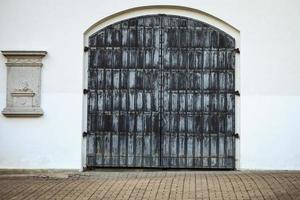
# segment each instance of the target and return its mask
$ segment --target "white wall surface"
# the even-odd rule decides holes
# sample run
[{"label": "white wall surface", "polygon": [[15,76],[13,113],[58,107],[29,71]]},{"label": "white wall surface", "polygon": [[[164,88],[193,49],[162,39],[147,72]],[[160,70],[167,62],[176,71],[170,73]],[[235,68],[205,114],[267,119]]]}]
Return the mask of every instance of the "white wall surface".
[{"label": "white wall surface", "polygon": [[[146,0],[140,1],[122,0],[118,1],[114,0],[105,1],[93,0],[0,0],[0,50],[47,50],[48,54],[43,61],[44,65],[42,71],[42,105],[45,115],[40,118],[7,118],[0,115],[0,168],[81,168],[82,98],[83,72],[83,51],[84,33],[91,25],[104,18],[120,11],[139,6],[156,5],[176,5],[185,6],[201,10],[215,16],[236,27],[240,32],[240,91],[241,95],[240,104],[240,169],[300,169],[300,66],[299,62],[300,48],[300,1],[296,0],[254,0],[250,1],[230,0],[194,0],[186,1]],[[5,108],[6,73],[5,58],[0,55],[0,109]]]}]

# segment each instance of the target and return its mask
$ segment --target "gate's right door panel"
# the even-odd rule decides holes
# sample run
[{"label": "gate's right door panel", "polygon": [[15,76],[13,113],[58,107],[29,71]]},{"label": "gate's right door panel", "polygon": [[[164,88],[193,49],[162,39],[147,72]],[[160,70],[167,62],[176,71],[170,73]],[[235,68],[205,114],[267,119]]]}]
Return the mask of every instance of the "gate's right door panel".
[{"label": "gate's right door panel", "polygon": [[162,99],[163,97],[161,116],[162,120],[161,135],[161,167],[187,168],[234,168],[234,105],[235,100],[234,91],[235,40],[221,31],[204,23],[190,19],[174,16],[164,16],[162,20],[162,54],[163,58],[162,69]]}]

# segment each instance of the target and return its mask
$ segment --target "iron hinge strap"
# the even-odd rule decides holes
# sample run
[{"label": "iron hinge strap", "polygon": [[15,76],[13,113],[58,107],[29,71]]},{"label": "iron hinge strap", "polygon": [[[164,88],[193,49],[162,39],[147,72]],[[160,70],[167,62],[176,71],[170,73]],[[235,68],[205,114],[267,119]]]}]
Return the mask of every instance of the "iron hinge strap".
[{"label": "iron hinge strap", "polygon": [[241,138],[240,137],[238,133],[234,133],[236,134],[233,134],[233,137],[237,139]]},{"label": "iron hinge strap", "polygon": [[83,89],[83,94],[88,94],[90,90],[88,89]]}]

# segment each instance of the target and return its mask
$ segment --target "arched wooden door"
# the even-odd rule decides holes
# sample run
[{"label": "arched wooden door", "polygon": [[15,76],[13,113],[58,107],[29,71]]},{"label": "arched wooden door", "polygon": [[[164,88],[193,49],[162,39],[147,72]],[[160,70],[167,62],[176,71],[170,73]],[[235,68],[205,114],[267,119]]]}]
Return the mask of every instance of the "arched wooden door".
[{"label": "arched wooden door", "polygon": [[184,17],[169,15],[150,15],[130,19],[119,22],[100,30],[89,37],[88,98],[87,167],[138,167],[161,168],[226,168],[233,169],[235,165],[235,98],[234,93],[235,41],[232,37],[220,30],[208,24],[199,21]]}]

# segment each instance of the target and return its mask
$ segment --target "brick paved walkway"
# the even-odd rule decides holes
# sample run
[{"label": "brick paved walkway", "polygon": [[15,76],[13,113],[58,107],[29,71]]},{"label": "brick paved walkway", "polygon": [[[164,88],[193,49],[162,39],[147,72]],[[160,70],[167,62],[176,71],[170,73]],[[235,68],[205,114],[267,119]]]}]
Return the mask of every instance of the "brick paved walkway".
[{"label": "brick paved walkway", "polygon": [[170,199],[221,199],[263,199],[265,200],[300,199],[300,172],[236,172],[230,171],[224,172],[218,171],[214,172],[208,171],[179,171],[125,172],[105,172],[91,172],[72,175],[67,178],[60,178],[32,176],[32,177],[0,175],[0,199],[6,200],[13,199],[81,199],[117,199],[121,200],[132,199],[155,199],[159,200]]}]

